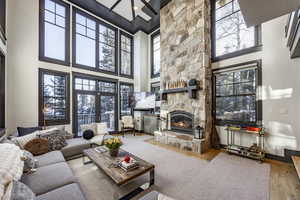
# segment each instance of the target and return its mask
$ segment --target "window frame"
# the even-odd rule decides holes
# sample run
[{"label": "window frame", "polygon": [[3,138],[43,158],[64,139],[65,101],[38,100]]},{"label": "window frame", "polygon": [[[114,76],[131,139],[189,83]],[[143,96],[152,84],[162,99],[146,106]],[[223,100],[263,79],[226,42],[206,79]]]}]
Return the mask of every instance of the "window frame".
[{"label": "window frame", "polygon": [[151,78],[155,78],[160,77],[160,72],[156,74],[154,74],[154,39],[159,36],[160,36],[160,30],[157,31],[151,35]]},{"label": "window frame", "polygon": [[223,60],[240,56],[245,55],[251,53],[257,52],[262,50],[262,46],[261,25],[259,25],[255,26],[254,37],[255,43],[253,47],[251,47],[239,50],[226,54],[220,56],[216,56],[216,31],[216,22],[215,24],[216,19],[215,4],[217,0],[211,0],[211,43],[212,49],[211,47],[212,62],[217,62]]},{"label": "window frame", "polygon": [[[119,39],[119,56],[120,60],[119,65],[119,76],[131,79],[133,79],[134,71],[134,40],[133,36],[120,30]],[[131,43],[131,51],[130,53],[131,61],[130,65],[131,69],[131,73],[130,75],[124,74],[123,75],[121,71],[122,67],[122,58],[121,54],[122,50],[121,39],[122,36],[124,36],[130,39]]]},{"label": "window frame", "polygon": [[[121,104],[122,106],[121,99],[121,85],[133,86],[132,87],[134,93],[134,84],[132,83],[124,82],[120,81],[119,84],[119,93],[118,91],[120,99],[119,101],[120,115],[119,113],[120,118],[120,120],[122,116],[126,116],[127,115],[122,115],[122,109]],[[131,114],[133,117],[133,112],[131,109]]]},{"label": "window frame", "polygon": [[45,45],[45,36],[44,38],[45,32],[45,23],[44,16],[45,4],[45,0],[39,0],[39,60],[42,61],[66,66],[70,66],[70,5],[60,0],[50,0],[66,8],[65,27],[65,60],[63,61],[58,59],[47,57],[45,55],[45,49],[44,51]]},{"label": "window frame", "polygon": [[0,39],[4,42],[2,43],[6,44],[6,0],[0,0]]},{"label": "window frame", "polygon": [[[262,116],[263,112],[262,107],[262,101],[261,96],[260,89],[262,86],[262,61],[260,60],[254,60],[252,61],[246,62],[228,66],[216,69],[213,70],[212,83],[213,105],[212,114],[216,125],[222,126],[229,125],[237,125],[246,126],[244,125],[253,126],[257,126],[261,125],[262,121]],[[222,70],[235,71],[246,69],[250,66],[249,65],[255,66],[257,71],[256,76],[256,91],[255,93],[256,101],[255,105],[256,109],[256,121],[254,122],[250,122],[231,120],[220,120],[216,119],[216,82],[215,73]],[[238,95],[232,95],[235,96],[240,96]]]},{"label": "window frame", "polygon": [[[77,137],[77,127],[78,125],[76,115],[77,110],[76,106],[77,100],[77,94],[90,94],[95,95],[96,99],[95,98],[96,113],[96,117],[95,121],[96,123],[100,123],[101,114],[99,109],[101,108],[100,102],[100,98],[96,98],[101,96],[102,95],[115,96],[115,131],[110,132],[113,133],[118,132],[119,128],[119,114],[118,116],[119,111],[118,104],[119,98],[118,93],[119,95],[118,89],[119,91],[118,81],[119,83],[118,79],[114,79],[100,76],[92,75],[76,72],[72,72],[72,87],[73,87],[72,91],[72,95],[73,101],[72,99],[73,107],[72,105],[73,113],[72,111],[73,121],[72,130],[76,135]],[[96,80],[96,86],[95,91],[77,90],[75,88],[76,83],[75,80],[76,78],[92,80]],[[116,84],[116,93],[102,92],[99,89],[99,81],[109,82],[112,83]]]},{"label": "window frame", "polygon": [[[86,70],[99,72],[111,75],[118,75],[118,29],[115,27],[106,23],[95,17],[94,17],[83,11],[73,7],[72,18],[72,24],[73,28],[72,35],[72,66],[78,68],[84,69]],[[76,63],[76,15],[77,13],[93,21],[95,21],[96,25],[96,38],[95,40],[96,46],[95,53],[96,51],[95,60],[95,67],[93,67],[81,64]],[[99,42],[100,44],[99,35],[99,25],[102,25],[106,27],[115,31],[115,68],[114,72],[105,70],[99,68],[99,59],[100,55],[99,54]]]},{"label": "window frame", "polygon": [[[39,68],[39,90],[38,94],[39,98],[39,126],[44,126],[44,122],[45,122],[46,126],[59,125],[63,125],[70,124],[70,74],[65,72],[58,71],[41,68]],[[43,87],[44,75],[48,75],[60,76],[64,76],[65,78],[65,87],[66,94],[65,98],[66,104],[65,114],[65,118],[60,120],[48,120],[44,121],[44,117],[43,110],[44,104]]]},{"label": "window frame", "polygon": [[[153,94],[155,92],[154,89],[159,87],[161,91],[160,81],[156,81],[158,82],[152,82],[151,85],[151,90],[150,90]],[[161,97],[159,92],[159,97],[156,96],[155,100],[157,101],[161,101]],[[157,85],[158,84],[160,85]]]}]

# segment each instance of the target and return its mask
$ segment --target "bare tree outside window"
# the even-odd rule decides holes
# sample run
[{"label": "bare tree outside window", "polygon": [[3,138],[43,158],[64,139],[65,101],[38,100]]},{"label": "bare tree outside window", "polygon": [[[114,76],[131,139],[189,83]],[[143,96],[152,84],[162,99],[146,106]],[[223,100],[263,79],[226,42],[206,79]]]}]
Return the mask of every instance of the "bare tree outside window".
[{"label": "bare tree outside window", "polygon": [[243,17],[237,0],[220,0],[216,1],[215,10],[215,29],[216,57],[221,56],[230,53],[255,46],[255,27],[247,28]]},{"label": "bare tree outside window", "polygon": [[115,72],[115,47],[115,38],[116,36],[115,31],[105,26],[100,24],[99,27],[99,60],[99,68],[102,70],[113,72]]}]

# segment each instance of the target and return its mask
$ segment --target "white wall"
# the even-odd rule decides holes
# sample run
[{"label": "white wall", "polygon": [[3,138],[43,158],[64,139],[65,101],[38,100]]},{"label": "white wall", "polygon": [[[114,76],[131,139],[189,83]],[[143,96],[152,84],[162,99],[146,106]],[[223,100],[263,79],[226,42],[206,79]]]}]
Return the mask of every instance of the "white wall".
[{"label": "white wall", "polygon": [[[39,0],[7,0],[8,12],[7,11],[8,17],[7,36],[8,34],[7,59],[8,62],[7,67],[8,70],[7,75],[8,81],[7,100],[7,119],[6,124],[9,132],[14,132],[17,126],[35,126],[38,122],[38,68],[44,68],[66,72],[77,72],[112,78],[117,78],[121,81],[126,82],[133,83],[133,80],[125,78],[108,75],[101,73],[53,64],[39,61],[38,59],[39,31]],[[72,117],[72,94],[71,96],[71,119]],[[72,124],[66,127],[71,131]]]},{"label": "white wall", "polygon": [[138,92],[148,92],[149,78],[148,76],[150,72],[149,70],[149,66],[148,59],[149,61],[148,54],[148,40],[149,36],[145,33],[141,31],[138,31],[134,36],[134,71],[135,83],[134,81],[135,87],[135,91]]},{"label": "white wall", "polygon": [[[262,35],[263,49],[262,51],[218,62],[213,64],[214,69],[253,60],[262,59],[262,76],[263,84],[262,88],[263,110],[263,121],[264,125],[267,129],[266,145],[266,149],[268,153],[284,156],[283,155],[284,148],[300,150],[300,77],[300,59],[290,59],[289,51],[286,45],[287,42],[285,36],[284,29],[288,16],[284,16],[262,24]],[[238,142],[242,145],[250,145],[254,142],[253,138],[245,136],[242,136]],[[218,127],[220,137],[222,144],[226,144],[226,134],[223,127]]]}]

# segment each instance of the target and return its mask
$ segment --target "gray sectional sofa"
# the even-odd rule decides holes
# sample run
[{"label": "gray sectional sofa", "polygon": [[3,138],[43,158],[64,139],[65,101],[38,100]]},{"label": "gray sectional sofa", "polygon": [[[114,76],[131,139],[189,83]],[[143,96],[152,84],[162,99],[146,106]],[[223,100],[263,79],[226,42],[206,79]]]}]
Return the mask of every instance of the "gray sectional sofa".
[{"label": "gray sectional sofa", "polygon": [[23,174],[21,181],[29,187],[37,196],[36,200],[87,200],[78,182],[71,169],[65,160],[63,153],[59,151],[54,151],[47,153],[40,156],[35,156],[38,161],[38,167],[36,172],[29,174]]},{"label": "gray sectional sofa", "polygon": [[[38,160],[38,164],[36,172],[29,174],[23,174],[21,180],[25,184],[35,193],[37,197],[36,200],[87,200],[78,181],[66,161],[75,157],[81,156],[84,149],[90,148],[93,144],[89,141],[82,138],[72,138],[66,140],[67,144],[64,148],[59,151],[52,151],[45,154],[38,156],[34,156]],[[0,143],[6,142],[6,139],[12,136],[7,134],[8,135],[0,135]]]}]

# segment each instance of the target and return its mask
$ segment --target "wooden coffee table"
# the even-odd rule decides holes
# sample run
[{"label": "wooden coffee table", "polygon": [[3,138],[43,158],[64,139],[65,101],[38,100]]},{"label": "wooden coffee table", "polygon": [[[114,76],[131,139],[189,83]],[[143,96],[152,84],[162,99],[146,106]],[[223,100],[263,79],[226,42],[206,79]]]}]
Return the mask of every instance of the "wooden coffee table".
[{"label": "wooden coffee table", "polygon": [[[150,186],[154,184],[155,180],[155,175],[154,170],[155,166],[152,164],[122,149],[119,150],[119,154],[118,157],[112,157],[110,156],[108,151],[103,153],[97,152],[94,148],[90,148],[83,151],[83,155],[89,158],[91,162],[95,164],[98,168],[105,172],[118,186],[120,186],[127,183],[132,180],[145,174],[149,172],[150,174]],[[133,158],[139,163],[139,167],[138,168],[131,171],[126,172],[122,169],[120,167],[116,166],[117,162],[123,159],[126,155],[128,155]],[[84,164],[86,164],[85,160],[83,160]]]}]

